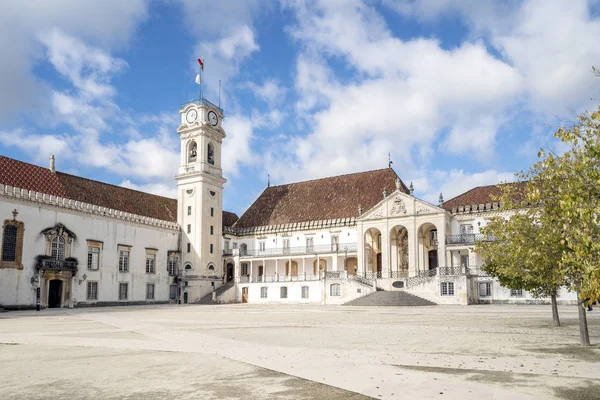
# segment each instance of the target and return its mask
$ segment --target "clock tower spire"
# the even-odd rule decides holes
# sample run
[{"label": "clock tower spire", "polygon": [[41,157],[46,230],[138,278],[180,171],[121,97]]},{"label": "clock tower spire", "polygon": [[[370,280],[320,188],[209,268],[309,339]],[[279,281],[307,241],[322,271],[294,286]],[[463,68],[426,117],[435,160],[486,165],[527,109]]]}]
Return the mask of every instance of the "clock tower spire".
[{"label": "clock tower spire", "polygon": [[223,177],[221,165],[221,150],[222,142],[226,135],[221,125],[224,116],[221,108],[204,99],[184,104],[180,109],[181,122],[177,130],[181,143],[180,166],[176,177],[178,192],[178,212],[177,219],[181,229],[181,262],[182,280],[181,284],[182,297],[190,302],[196,302],[212,291],[212,282],[221,280],[222,270],[221,252],[222,234],[222,198],[223,186],[226,181]]}]

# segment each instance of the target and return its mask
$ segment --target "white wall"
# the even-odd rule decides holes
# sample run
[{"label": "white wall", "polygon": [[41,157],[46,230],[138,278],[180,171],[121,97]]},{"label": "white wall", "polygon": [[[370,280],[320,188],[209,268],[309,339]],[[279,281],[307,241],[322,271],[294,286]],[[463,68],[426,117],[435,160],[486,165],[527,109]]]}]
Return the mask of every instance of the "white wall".
[{"label": "white wall", "polygon": [[[129,301],[146,301],[146,283],[155,283],[155,301],[169,301],[169,285],[172,279],[167,272],[167,251],[178,250],[178,231],[131,223],[125,221],[87,214],[49,205],[3,198],[0,202],[0,220],[12,219],[12,210],[17,209],[18,213],[17,220],[24,222],[23,261],[24,270],[0,269],[0,304],[4,306],[35,306],[35,290],[30,280],[37,273],[34,267],[35,257],[46,253],[46,239],[40,232],[44,229],[61,223],[78,236],[72,246],[70,256],[77,258],[79,263],[78,270],[73,286],[73,297],[76,302],[86,302],[86,280],[79,284],[85,273],[88,281],[98,281],[98,302],[118,302],[118,282],[129,282]],[[103,241],[100,258],[100,267],[98,271],[87,270],[87,240]],[[118,273],[118,244],[125,244],[131,246],[130,265],[130,273]],[[158,248],[156,255],[155,274],[145,274],[146,248]]]}]

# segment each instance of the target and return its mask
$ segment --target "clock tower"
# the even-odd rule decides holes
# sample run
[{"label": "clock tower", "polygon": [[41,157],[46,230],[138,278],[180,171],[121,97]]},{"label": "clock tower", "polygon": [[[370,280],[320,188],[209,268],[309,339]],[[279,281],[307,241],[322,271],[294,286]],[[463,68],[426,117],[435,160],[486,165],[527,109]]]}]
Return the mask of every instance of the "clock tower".
[{"label": "clock tower", "polygon": [[196,302],[213,290],[213,285],[220,285],[222,273],[222,198],[223,186],[226,181],[223,177],[221,165],[221,150],[222,142],[226,135],[221,125],[224,116],[220,108],[204,99],[185,104],[180,109],[181,122],[177,130],[181,143],[181,154],[179,170],[176,177],[178,190],[178,210],[177,221],[181,228],[181,283],[181,301]]}]

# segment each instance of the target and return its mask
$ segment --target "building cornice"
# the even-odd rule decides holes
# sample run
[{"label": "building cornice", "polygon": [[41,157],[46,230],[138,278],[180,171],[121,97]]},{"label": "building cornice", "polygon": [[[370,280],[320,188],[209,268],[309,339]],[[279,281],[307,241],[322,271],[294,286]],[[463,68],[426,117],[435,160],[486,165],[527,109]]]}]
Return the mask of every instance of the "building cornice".
[{"label": "building cornice", "polygon": [[325,220],[310,221],[286,224],[253,227],[247,228],[225,227],[223,233],[235,236],[249,236],[269,234],[289,233],[310,230],[328,230],[332,228],[351,227],[356,226],[356,219],[353,217],[348,218]]},{"label": "building cornice", "polygon": [[0,198],[8,198],[56,207],[67,210],[79,212],[103,217],[131,223],[161,228],[174,231],[179,231],[179,226],[176,222],[166,221],[158,219],[130,213],[92,204],[24,189],[0,184]]}]

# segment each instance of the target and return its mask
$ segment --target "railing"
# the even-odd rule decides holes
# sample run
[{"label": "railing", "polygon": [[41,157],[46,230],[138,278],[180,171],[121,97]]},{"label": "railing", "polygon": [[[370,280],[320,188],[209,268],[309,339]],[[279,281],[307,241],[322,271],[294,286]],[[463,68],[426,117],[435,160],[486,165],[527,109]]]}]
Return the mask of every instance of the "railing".
[{"label": "railing", "polygon": [[333,253],[356,252],[357,248],[357,243],[343,243],[341,244],[332,244],[308,246],[288,247],[269,249],[262,250],[256,249],[246,250],[240,249],[240,257],[264,257],[284,255],[286,256],[291,255],[320,254]]},{"label": "railing", "polygon": [[233,256],[234,251],[232,250],[234,249],[224,249],[223,252],[223,256]]},{"label": "railing", "polygon": [[441,267],[437,268],[439,271],[439,275],[442,276],[446,276],[461,275],[462,273],[462,269],[459,265],[458,267]]},{"label": "railing", "polygon": [[211,102],[204,98],[200,99],[197,99],[181,104],[180,108],[182,109],[186,107],[187,105],[192,104],[204,105],[208,107],[210,107],[217,108],[222,115],[224,110],[220,107]]},{"label": "railing", "polygon": [[390,278],[394,279],[403,278],[407,278],[409,274],[408,269],[404,269],[406,270],[392,271],[390,271]]},{"label": "railing", "polygon": [[324,272],[325,278],[332,279],[345,279],[347,278],[347,274],[346,271],[326,271]]},{"label": "railing", "polygon": [[478,276],[487,277],[491,276],[490,274],[479,267],[474,267],[476,268],[466,268],[466,274],[472,276]]},{"label": "railing", "polygon": [[446,245],[455,245],[468,244],[473,245],[477,241],[489,241],[494,240],[492,236],[481,234],[461,234],[457,235],[446,235]]},{"label": "railing", "polygon": [[240,283],[261,283],[284,282],[311,281],[316,281],[320,280],[321,276],[317,275],[309,274],[300,274],[296,276],[294,275],[270,275],[248,276],[242,276],[235,279]]},{"label": "railing", "polygon": [[362,276],[358,275],[351,275],[347,277],[364,285],[373,287],[373,282],[370,280]]}]

